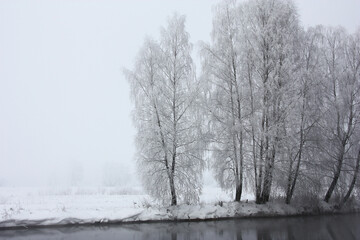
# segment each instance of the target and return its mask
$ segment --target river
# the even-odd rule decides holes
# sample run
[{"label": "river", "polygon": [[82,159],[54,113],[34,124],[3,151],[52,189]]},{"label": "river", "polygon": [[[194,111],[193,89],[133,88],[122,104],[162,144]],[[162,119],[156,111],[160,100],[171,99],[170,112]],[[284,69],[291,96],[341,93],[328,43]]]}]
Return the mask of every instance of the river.
[{"label": "river", "polygon": [[216,221],[188,222],[173,222],[112,225],[82,226],[51,228],[40,228],[9,230],[0,230],[0,239],[23,240],[39,240],[46,239],[53,240],[57,239],[65,240],[69,239],[74,240],[91,240],[95,239],[114,240],[125,239],[140,240],[170,239],[175,240],[181,240],[204,239],[208,240],[237,239],[245,240],[296,239],[322,239],[326,240],[337,239],[341,240],[360,239],[360,214],[344,214],[342,215],[308,216],[298,217],[264,218],[242,219],[236,219]]}]

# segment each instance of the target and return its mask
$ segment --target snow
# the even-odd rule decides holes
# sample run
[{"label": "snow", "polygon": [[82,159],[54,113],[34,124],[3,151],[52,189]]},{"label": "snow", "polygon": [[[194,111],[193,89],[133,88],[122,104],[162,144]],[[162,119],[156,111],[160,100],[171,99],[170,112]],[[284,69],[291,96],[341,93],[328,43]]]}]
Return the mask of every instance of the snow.
[{"label": "snow", "polygon": [[115,189],[104,188],[100,189],[66,189],[54,190],[14,188],[0,188],[0,227],[4,227],[24,225],[48,225],[74,223],[86,223],[108,221],[123,219],[140,213],[145,208],[141,206],[151,200],[148,195],[138,193],[125,194],[121,191],[117,193]]},{"label": "snow", "polygon": [[[82,224],[89,223],[142,220],[140,221],[170,219],[170,214],[164,214],[164,210],[147,195],[143,193],[140,189],[112,188],[59,188],[55,189],[39,188],[8,188],[0,187],[0,227],[26,226],[33,225],[51,225],[81,223]],[[229,195],[221,191],[221,189],[216,187],[206,187],[200,199],[203,204],[207,204],[222,201],[228,201],[231,199]],[[149,206],[158,206],[154,208]],[[185,213],[180,214],[185,215]]]},{"label": "snow", "polygon": [[[257,205],[252,202],[247,203],[243,202],[239,203],[231,202],[231,195],[223,192],[220,188],[212,187],[205,187],[202,194],[198,205],[182,205],[169,207],[165,207],[155,202],[147,195],[136,189],[98,188],[91,188],[49,189],[0,188],[0,228],[7,227],[13,227],[47,225],[85,224],[100,223],[143,221],[166,220],[190,220],[213,219],[231,217],[268,216],[294,215],[303,213],[307,211],[313,211],[310,209],[306,210],[305,208],[300,210],[288,205],[277,203],[270,203],[263,205]],[[252,195],[245,195],[244,199],[252,200]],[[329,210],[329,206],[323,206],[324,210]]]}]

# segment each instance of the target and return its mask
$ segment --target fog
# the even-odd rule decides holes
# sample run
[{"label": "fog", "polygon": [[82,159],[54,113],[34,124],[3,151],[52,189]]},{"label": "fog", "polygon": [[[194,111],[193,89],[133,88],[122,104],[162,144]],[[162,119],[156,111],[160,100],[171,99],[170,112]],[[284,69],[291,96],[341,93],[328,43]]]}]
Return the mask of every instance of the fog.
[{"label": "fog", "polygon": [[[136,55],[146,35],[157,38],[160,26],[165,24],[168,15],[176,11],[187,16],[187,29],[195,46],[193,56],[198,59],[196,43],[201,40],[209,42],[212,23],[212,7],[219,0],[175,1],[158,0],[154,1],[47,1],[0,1],[0,186],[41,186],[84,185],[88,186],[111,185],[138,185],[134,156],[135,149],[134,142],[135,131],[131,119],[132,104],[129,95],[129,87],[122,73],[123,67],[131,69]],[[301,21],[306,26],[312,26],[317,24],[345,26],[349,32],[353,32],[360,23],[360,0],[331,1],[327,0],[297,0]],[[197,69],[201,68],[197,59]]]}]

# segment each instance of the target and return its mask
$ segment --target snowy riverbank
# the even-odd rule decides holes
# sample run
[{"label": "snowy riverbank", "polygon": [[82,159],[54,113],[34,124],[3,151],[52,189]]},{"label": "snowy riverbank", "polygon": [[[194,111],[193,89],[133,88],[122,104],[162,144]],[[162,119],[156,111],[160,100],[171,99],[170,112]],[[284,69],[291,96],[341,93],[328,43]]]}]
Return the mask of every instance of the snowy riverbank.
[{"label": "snowy riverbank", "polygon": [[251,202],[247,203],[243,202],[239,203],[231,202],[230,197],[217,188],[206,188],[200,199],[201,203],[197,205],[182,205],[171,207],[163,207],[152,202],[149,196],[142,194],[136,190],[107,188],[101,188],[97,189],[71,189],[59,191],[38,191],[37,193],[16,189],[0,189],[0,228],[13,227],[23,227],[57,225],[82,224],[109,223],[156,221],[202,220],[239,217],[285,216],[339,212],[332,206],[322,202],[317,206],[310,206],[288,205],[281,203],[271,202],[264,205],[257,205]]}]

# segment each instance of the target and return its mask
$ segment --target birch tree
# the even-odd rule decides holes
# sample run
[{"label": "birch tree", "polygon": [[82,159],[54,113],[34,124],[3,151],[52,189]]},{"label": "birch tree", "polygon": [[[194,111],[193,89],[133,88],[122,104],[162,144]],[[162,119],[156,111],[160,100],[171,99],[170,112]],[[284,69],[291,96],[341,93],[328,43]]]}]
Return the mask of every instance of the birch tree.
[{"label": "birch tree", "polygon": [[178,201],[190,203],[198,201],[201,190],[201,180],[202,176],[204,143],[201,138],[201,125],[202,119],[198,109],[200,83],[195,77],[195,67],[191,57],[192,46],[189,42],[189,35],[185,30],[185,17],[175,14],[168,22],[167,28],[161,28],[161,36],[159,42],[147,40],[139,54],[133,71],[126,71],[126,75],[129,80],[135,105],[134,120],[137,131],[137,155],[138,168],[141,174],[143,183],[149,194],[160,200],[176,205]]},{"label": "birch tree", "polygon": [[212,121],[215,146],[214,156],[216,176],[223,187],[235,186],[236,192],[235,200],[240,201],[244,172],[244,162],[252,162],[257,203],[264,203],[269,200],[275,165],[275,159],[283,155],[285,139],[286,119],[290,112],[296,79],[297,64],[295,64],[299,30],[298,17],[293,2],[277,0],[256,0],[237,5],[235,1],[228,1],[217,6],[213,23],[212,44],[204,47],[206,61],[205,70],[214,85],[210,96]]},{"label": "birch tree", "polygon": [[[347,77],[351,82],[352,91],[349,93],[354,95],[354,106],[355,110],[354,123],[355,127],[359,123],[360,117],[359,113],[360,95],[360,46],[360,28],[352,35],[348,36],[346,43],[345,53],[346,59],[346,63],[348,67],[347,72]],[[360,133],[357,127],[354,131],[353,136],[350,140],[352,145],[355,150],[352,150],[352,158],[353,160],[351,165],[352,167],[350,172],[352,176],[347,190],[345,195],[342,199],[340,205],[341,206],[346,203],[353,191],[359,174],[360,166]]]},{"label": "birch tree", "polygon": [[243,109],[242,89],[243,83],[240,75],[239,42],[239,31],[236,1],[227,1],[217,6],[215,16],[213,21],[212,40],[211,45],[204,45],[202,51],[204,60],[204,68],[206,77],[210,80],[213,85],[208,100],[208,110],[210,110],[212,131],[214,136],[213,143],[213,159],[214,157],[213,168],[216,179],[223,188],[228,189],[235,189],[235,201],[240,201],[243,187],[244,165],[244,141],[242,108]]},{"label": "birch tree", "polygon": [[134,121],[137,131],[137,164],[146,190],[157,199],[175,205],[179,202],[198,202],[201,189],[201,180],[204,163],[204,151],[208,146],[210,135],[211,163],[216,179],[222,188],[235,192],[235,201],[241,201],[244,186],[252,185],[257,204],[267,203],[271,195],[280,193],[286,196],[285,202],[290,203],[293,198],[312,191],[318,196],[324,194],[324,201],[329,202],[333,195],[340,196],[338,203],[340,207],[359,191],[360,142],[360,30],[350,36],[344,29],[318,26],[304,30],[300,27],[297,11],[293,2],[286,0],[255,0],[238,3],[234,0],[227,0],[215,6],[211,43],[201,45],[202,69],[201,79],[196,78],[195,67],[191,57],[192,46],[189,42],[189,35],[185,30],[185,17],[176,15],[170,18],[166,27],[162,28],[159,41],[146,39],[136,61],[133,71],[125,71],[131,87],[131,94],[135,104]]},{"label": "birch tree", "polygon": [[260,103],[257,110],[253,109],[252,114],[252,120],[257,122],[258,129],[251,133],[256,135],[253,142],[258,150],[253,152],[254,157],[254,167],[257,203],[264,203],[268,201],[270,196],[276,157],[280,155],[283,147],[284,127],[284,122],[289,110],[288,94],[290,96],[294,80],[293,72],[294,54],[293,52],[298,35],[299,28],[298,17],[294,6],[292,2],[276,0],[270,1],[261,0],[248,2],[244,7],[245,23],[243,28],[246,36],[246,47],[250,49],[249,53],[253,62],[252,73],[248,72],[251,76],[248,81],[251,91],[255,90],[257,94],[257,98]]},{"label": "birch tree", "polygon": [[351,68],[351,63],[346,61],[346,41],[347,35],[343,28],[325,28],[323,31],[323,45],[322,56],[324,63],[324,93],[323,97],[324,105],[324,115],[321,121],[321,135],[323,138],[319,146],[323,155],[323,167],[329,171],[331,175],[325,179],[329,184],[324,199],[328,203],[336,187],[341,174],[346,156],[351,147],[350,141],[357,126],[356,120],[358,116],[357,103],[357,99],[359,88],[359,81],[357,80],[355,68]]},{"label": "birch tree", "polygon": [[[301,171],[301,167],[304,160],[310,156],[307,153],[307,146],[311,139],[311,135],[321,115],[321,101],[319,93],[321,89],[321,71],[319,71],[321,64],[318,59],[320,54],[319,50],[320,46],[321,34],[318,28],[309,28],[308,30],[303,32],[301,35],[299,47],[299,58],[296,64],[299,68],[299,78],[293,93],[294,99],[293,111],[291,113],[288,118],[287,125],[287,132],[286,143],[288,164],[287,169],[286,198],[285,202],[289,204],[294,193],[296,184]],[[303,168],[303,175],[307,175],[306,168]]]}]

